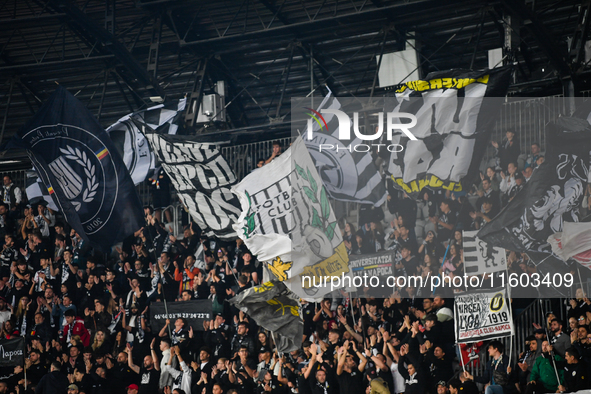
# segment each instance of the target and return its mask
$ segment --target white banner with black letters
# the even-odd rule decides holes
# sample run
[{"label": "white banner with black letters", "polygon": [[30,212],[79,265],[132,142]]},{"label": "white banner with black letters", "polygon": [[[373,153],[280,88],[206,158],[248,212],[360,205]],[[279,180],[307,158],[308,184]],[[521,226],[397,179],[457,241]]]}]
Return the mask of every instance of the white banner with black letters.
[{"label": "white banner with black letters", "polygon": [[474,342],[513,335],[514,331],[506,289],[501,289],[476,292],[471,292],[460,294],[455,296],[455,311],[454,315],[455,321],[455,337],[457,343],[461,343]]},{"label": "white banner with black letters", "polygon": [[507,269],[505,249],[493,246],[477,237],[478,231],[463,231],[463,243],[464,263],[465,273],[470,276],[473,276],[502,271]]},{"label": "white banner with black letters", "polygon": [[237,181],[236,177],[232,170],[216,145],[192,141],[184,137],[147,133],[146,136],[163,168],[170,178],[182,203],[187,207],[192,218],[207,236],[214,236],[220,239],[232,239],[237,237],[232,225],[241,213],[240,204],[237,197],[231,192],[231,188]]}]

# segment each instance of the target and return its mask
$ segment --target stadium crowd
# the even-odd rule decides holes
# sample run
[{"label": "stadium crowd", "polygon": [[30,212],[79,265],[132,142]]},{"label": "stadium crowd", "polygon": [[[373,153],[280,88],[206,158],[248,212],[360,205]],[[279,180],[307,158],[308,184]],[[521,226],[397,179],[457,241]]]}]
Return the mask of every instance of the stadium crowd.
[{"label": "stadium crowd", "polygon": [[[388,298],[352,298],[340,290],[318,303],[302,302],[304,333],[302,349],[278,355],[271,335],[226,300],[262,281],[263,269],[239,239],[230,244],[203,237],[195,224],[189,223],[178,235],[160,221],[169,202],[165,173],[151,181],[155,191],[154,206],[144,207],[146,224],[108,255],[89,246],[60,216],[41,203],[32,206],[8,174],[3,179],[0,209],[0,233],[5,241],[0,256],[0,337],[8,339],[20,336],[26,339],[26,365],[0,368],[0,393],[71,394],[162,394],[281,393],[324,394],[342,393],[475,394],[485,390],[486,394],[571,392],[590,387],[591,343],[591,301],[582,295],[570,301],[568,323],[551,314],[527,338],[528,351],[511,361],[500,341],[454,346],[453,292],[418,293],[413,289],[401,289]],[[490,167],[468,195],[446,195],[425,191],[417,201],[391,188],[385,208],[360,207],[358,223],[344,222],[341,228],[349,254],[369,254],[384,250],[396,250],[396,275],[451,275],[463,273],[462,230],[477,229],[508,202],[543,159],[536,143],[519,173],[511,131],[505,140],[498,144],[499,168]],[[185,319],[169,320],[159,332],[151,329],[149,309],[154,303],[193,300],[210,300],[215,317],[200,327],[190,327]],[[511,272],[534,273],[535,267],[524,254],[510,252],[508,260]],[[473,376],[461,366],[479,364],[479,352],[489,354],[481,375]],[[280,145],[269,160],[282,153]],[[516,297],[513,310],[521,308]]]}]

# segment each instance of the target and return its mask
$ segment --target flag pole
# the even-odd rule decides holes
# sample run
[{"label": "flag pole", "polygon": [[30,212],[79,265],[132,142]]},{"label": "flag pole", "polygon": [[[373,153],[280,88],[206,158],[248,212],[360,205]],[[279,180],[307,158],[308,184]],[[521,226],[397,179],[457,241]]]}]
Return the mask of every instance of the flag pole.
[{"label": "flag pole", "polygon": [[459,343],[455,344],[458,346],[460,362],[464,373],[465,371],[466,373],[465,363],[464,365],[463,358],[461,350],[461,347]]},{"label": "flag pole", "polygon": [[26,373],[27,369],[26,365],[26,361],[23,356],[24,368],[23,366],[24,374],[24,387],[26,391],[27,389],[27,380]]},{"label": "flag pole", "polygon": [[[550,356],[555,374],[556,374],[556,378],[559,383],[561,381],[560,380],[555,363],[553,352],[551,350],[550,355]],[[546,335],[548,343],[550,340],[549,334],[546,321],[543,322]],[[539,303],[542,314],[543,315],[545,319],[545,316],[541,298],[539,298]]]}]

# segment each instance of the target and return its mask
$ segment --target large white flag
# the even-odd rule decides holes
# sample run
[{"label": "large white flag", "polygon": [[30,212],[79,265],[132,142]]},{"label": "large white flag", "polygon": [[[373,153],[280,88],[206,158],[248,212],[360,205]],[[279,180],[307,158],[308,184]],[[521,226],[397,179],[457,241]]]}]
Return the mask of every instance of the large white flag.
[{"label": "large white flag", "polygon": [[[304,298],[316,298],[331,291],[330,280],[327,286],[318,286],[325,278],[349,273],[348,256],[336,218],[328,199],[326,190],[302,139],[298,138],[287,151],[267,165],[252,172],[231,190],[240,198],[242,213],[235,223],[234,228],[247,247],[261,261],[268,262],[268,268],[279,280],[284,281],[293,292]],[[302,284],[302,276],[307,278]]]}]

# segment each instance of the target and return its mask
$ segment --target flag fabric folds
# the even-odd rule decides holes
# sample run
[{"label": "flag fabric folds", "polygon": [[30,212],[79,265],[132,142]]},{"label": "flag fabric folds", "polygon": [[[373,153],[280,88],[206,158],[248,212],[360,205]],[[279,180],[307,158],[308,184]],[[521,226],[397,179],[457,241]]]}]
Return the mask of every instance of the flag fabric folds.
[{"label": "flag fabric folds", "polygon": [[290,296],[286,287],[283,283],[275,281],[269,281],[241,292],[228,301],[252,318],[260,326],[272,332],[279,353],[284,353],[300,349],[302,342],[304,325],[299,313],[300,305],[298,301]]},{"label": "flag fabric folds", "polygon": [[561,118],[547,127],[547,150],[544,162],[535,170],[523,189],[496,217],[479,231],[478,237],[493,245],[520,252],[536,251],[541,252],[552,252],[548,239],[552,234],[562,231],[564,222],[579,222],[579,211],[588,177],[591,145],[591,128],[586,120],[574,118]]},{"label": "flag fabric folds", "polygon": [[[338,140],[339,130],[339,123],[337,117],[333,114],[323,114],[327,126],[320,128],[317,123],[313,123],[312,139],[305,138],[306,145],[326,188],[327,193],[332,199],[380,206],[386,201],[387,193],[384,181],[373,161],[372,156],[369,152],[353,150],[349,148],[362,142],[359,138],[349,141]],[[325,109],[340,110],[342,105],[336,98],[332,98],[330,91],[318,108],[317,112]],[[336,151],[319,148],[321,144],[330,144],[334,146],[347,145],[342,149]]]},{"label": "flag fabric folds", "polygon": [[51,210],[55,211],[59,211],[59,210],[52,198],[50,193],[43,183],[40,179],[36,171],[31,170],[26,172],[26,193],[28,200],[30,204],[38,204],[44,201]]},{"label": "flag fabric folds", "polygon": [[32,162],[53,200],[68,222],[82,237],[94,244],[108,250],[116,243],[138,230],[144,224],[144,217],[140,200],[128,171],[108,135],[84,105],[60,85],[51,97],[20,132],[13,137],[6,148],[25,148]]},{"label": "flag fabric folds", "polygon": [[137,112],[126,115],[109,127],[106,130],[129,171],[133,180],[136,185],[144,181],[156,167],[155,162],[155,157],[144,134],[137,125],[138,121],[158,133],[175,135],[177,131],[178,125],[181,120],[186,103],[186,99],[184,98],[176,102],[162,104]]},{"label": "flag fabric folds", "polygon": [[349,273],[348,256],[337,222],[335,214],[328,199],[328,194],[301,137],[292,144],[289,149],[269,164],[252,172],[231,190],[240,198],[242,213],[234,224],[234,228],[247,247],[261,261],[268,262],[268,268],[277,279],[286,283],[290,290],[303,298],[317,298],[331,291],[330,283],[326,286],[317,286],[325,276],[340,276]]},{"label": "flag fabric folds", "polygon": [[[399,144],[405,147],[399,152],[392,152],[386,167],[396,187],[415,198],[424,187],[437,190],[465,191],[477,175],[484,151],[489,141],[493,125],[509,85],[512,67],[502,67],[491,70],[479,71],[453,70],[430,73],[424,80],[412,81],[400,85],[395,94],[399,103],[392,112],[409,113],[415,115],[418,123],[408,130],[418,139],[411,141],[402,131],[394,130],[391,144]],[[409,123],[394,117],[395,123]]]},{"label": "flag fabric folds", "polygon": [[237,237],[232,225],[240,214],[240,204],[237,197],[233,195],[230,188],[237,182],[235,175],[217,146],[213,144],[196,142],[184,137],[146,133],[146,137],[153,150],[176,190],[178,196],[204,234],[209,237],[217,237],[223,240],[231,240]]},{"label": "flag fabric folds", "polygon": [[591,222],[582,223],[564,222],[562,231],[552,235],[547,239],[552,248],[552,252],[564,261],[567,261],[570,257],[591,270]]},{"label": "flag fabric folds", "polygon": [[477,231],[463,231],[463,246],[464,266],[465,274],[473,276],[478,275],[489,274],[494,272],[505,271],[507,268],[506,257],[506,253],[503,248],[495,247],[485,242],[477,237]]}]

